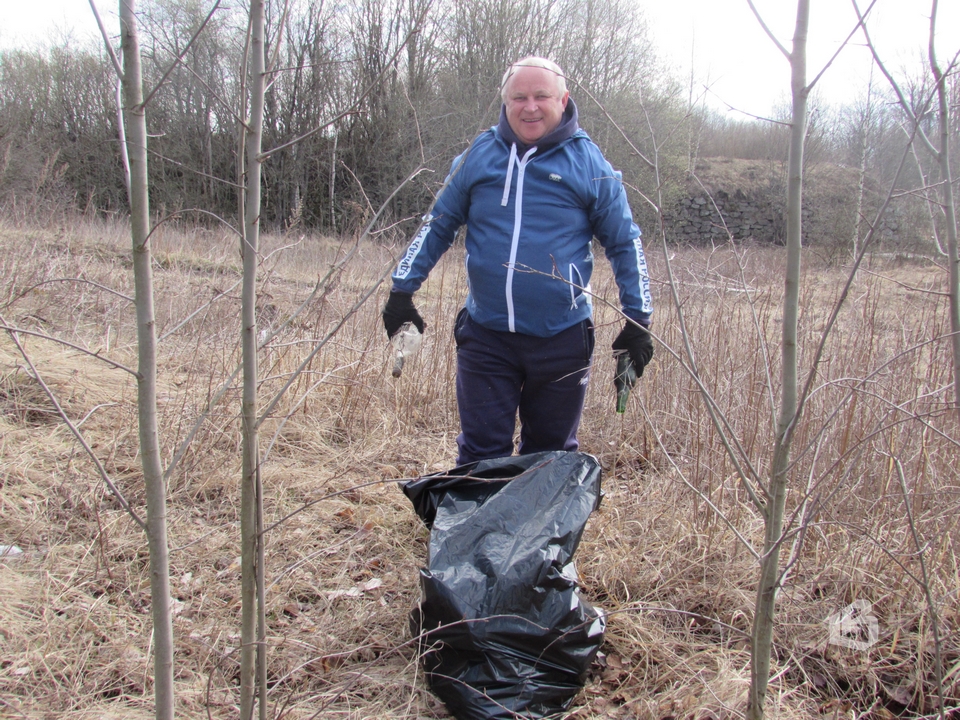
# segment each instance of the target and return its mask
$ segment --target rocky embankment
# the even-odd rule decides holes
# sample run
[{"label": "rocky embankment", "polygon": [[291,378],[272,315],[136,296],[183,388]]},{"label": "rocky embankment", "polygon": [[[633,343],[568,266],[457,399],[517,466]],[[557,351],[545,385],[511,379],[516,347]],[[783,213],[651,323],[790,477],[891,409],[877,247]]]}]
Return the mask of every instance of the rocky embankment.
[{"label": "rocky embankment", "polygon": [[[696,244],[713,244],[726,242],[728,238],[778,244],[784,241],[785,219],[786,169],[782,163],[719,158],[699,160],[695,177],[690,178],[685,191],[669,205],[664,217],[668,237],[674,241]],[[806,169],[802,212],[804,245],[834,245],[850,242],[857,230],[858,175],[856,170],[833,164],[820,164]],[[883,240],[900,241],[900,208],[893,207],[880,228]],[[872,217],[879,199],[867,184],[861,211],[865,217]],[[866,231],[861,221],[861,236]]]}]

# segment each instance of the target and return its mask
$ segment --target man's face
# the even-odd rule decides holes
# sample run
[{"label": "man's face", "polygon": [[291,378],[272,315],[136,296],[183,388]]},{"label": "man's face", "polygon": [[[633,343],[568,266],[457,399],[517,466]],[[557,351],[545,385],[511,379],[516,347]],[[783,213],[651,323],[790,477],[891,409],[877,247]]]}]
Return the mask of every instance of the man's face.
[{"label": "man's face", "polygon": [[508,123],[519,140],[528,145],[534,144],[559,125],[569,97],[569,92],[564,92],[562,96],[558,93],[558,79],[555,73],[544,68],[536,67],[521,67],[508,79],[505,103]]}]

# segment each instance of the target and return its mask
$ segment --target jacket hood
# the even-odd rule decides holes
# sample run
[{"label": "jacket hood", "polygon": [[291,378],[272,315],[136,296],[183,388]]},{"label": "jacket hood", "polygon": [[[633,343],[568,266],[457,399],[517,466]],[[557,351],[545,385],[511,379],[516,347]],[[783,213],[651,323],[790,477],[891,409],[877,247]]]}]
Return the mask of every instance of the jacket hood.
[{"label": "jacket hood", "polygon": [[579,128],[577,107],[572,97],[568,97],[568,102],[558,126],[534,144],[528,145],[519,140],[510,126],[507,118],[505,105],[501,105],[500,116],[497,131],[507,143],[516,145],[518,154],[522,156],[532,147],[538,147],[538,154],[573,136]]}]

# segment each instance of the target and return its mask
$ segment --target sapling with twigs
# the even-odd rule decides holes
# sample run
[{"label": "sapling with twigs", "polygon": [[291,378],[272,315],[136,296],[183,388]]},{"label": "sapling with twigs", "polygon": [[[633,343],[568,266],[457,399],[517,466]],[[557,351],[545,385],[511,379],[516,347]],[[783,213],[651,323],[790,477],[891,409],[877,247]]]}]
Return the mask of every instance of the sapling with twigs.
[{"label": "sapling with twigs", "polygon": [[[951,344],[954,378],[954,409],[960,424],[960,251],[958,247],[958,223],[951,156],[951,136],[956,139],[956,130],[950,131],[956,116],[956,106],[951,106],[949,99],[948,78],[957,70],[960,52],[953,56],[944,71],[936,51],[938,0],[931,0],[927,54],[927,60],[933,83],[932,93],[921,98],[919,106],[912,105],[878,52],[863,19],[865,14],[860,8],[856,0],[852,0],[853,7],[861,21],[863,36],[877,67],[887,80],[911,126],[911,145],[917,141],[934,160],[939,171],[940,209],[943,231],[946,236],[946,254],[948,262]],[[936,118],[936,144],[928,136],[921,119],[929,113],[934,113]],[[933,231],[936,237],[938,224],[933,222]],[[930,109],[935,102],[935,110]]]},{"label": "sapling with twigs", "polygon": [[154,628],[154,645],[155,718],[169,720],[174,717],[174,656],[166,517],[167,497],[161,462],[159,431],[157,420],[157,377],[156,332],[150,239],[149,189],[147,167],[147,132],[135,2],[122,0],[120,4],[121,44],[123,59],[122,80],[126,127],[126,154],[129,164],[128,186],[136,299],[138,350],[138,399],[139,441],[147,503],[147,533],[150,553],[152,613]]},{"label": "sapling with twigs", "polygon": [[[703,399],[706,412],[752,506],[763,520],[764,540],[756,549],[706,492],[683,480],[731,529],[755,558],[760,569],[751,634],[751,681],[746,715],[757,720],[763,716],[769,679],[777,598],[802,550],[808,527],[821,508],[824,480],[834,474],[828,465],[824,474],[814,473],[799,486],[798,470],[823,451],[818,447],[839,413],[855,402],[855,394],[866,389],[857,384],[826,418],[804,418],[804,411],[824,389],[816,384],[824,361],[824,348],[835,329],[838,315],[849,297],[849,290],[896,188],[896,177],[862,244],[857,246],[852,268],[810,356],[806,380],[800,384],[801,350],[798,330],[801,314],[801,206],[806,128],[806,99],[819,76],[807,83],[805,52],[809,4],[800,0],[792,52],[778,44],[792,67],[793,111],[787,189],[786,258],[780,344],[781,348],[779,402],[774,399],[774,378],[769,357],[760,356],[772,416],[771,457],[768,463],[744,450],[756,444],[741,437],[718,400],[717,391],[698,369],[704,355],[696,351],[697,339],[686,327],[683,306],[666,245],[665,270],[676,308],[683,352],[667,350],[690,374]],[[748,290],[745,294],[758,336],[762,331],[757,322],[756,307]],[[787,492],[798,495],[797,505],[787,514]],[[786,563],[781,566],[780,557],[784,542],[792,546]],[[800,448],[794,448],[797,438],[805,438]],[[904,352],[916,352],[920,346],[914,346]],[[761,469],[768,467],[766,479]],[[682,478],[682,469],[674,465]]]}]

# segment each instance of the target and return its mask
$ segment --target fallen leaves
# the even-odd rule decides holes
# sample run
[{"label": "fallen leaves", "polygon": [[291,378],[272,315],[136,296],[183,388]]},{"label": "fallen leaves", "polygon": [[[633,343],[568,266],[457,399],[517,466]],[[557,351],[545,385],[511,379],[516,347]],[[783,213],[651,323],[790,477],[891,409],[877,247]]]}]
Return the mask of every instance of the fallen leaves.
[{"label": "fallen leaves", "polygon": [[363,583],[359,584],[347,589],[324,590],[324,594],[328,599],[333,600],[344,597],[355,598],[360,597],[365,593],[371,592],[379,588],[384,584],[381,578],[373,578]]}]

